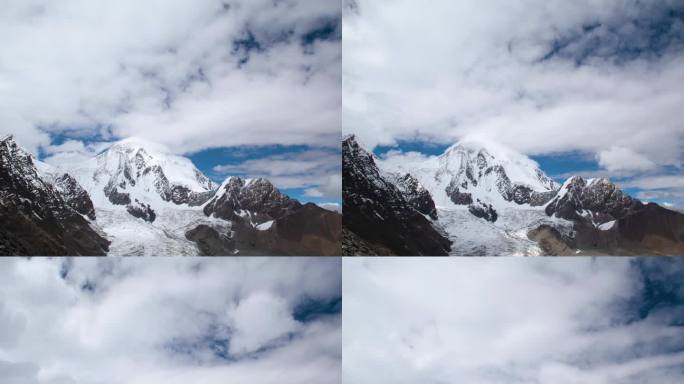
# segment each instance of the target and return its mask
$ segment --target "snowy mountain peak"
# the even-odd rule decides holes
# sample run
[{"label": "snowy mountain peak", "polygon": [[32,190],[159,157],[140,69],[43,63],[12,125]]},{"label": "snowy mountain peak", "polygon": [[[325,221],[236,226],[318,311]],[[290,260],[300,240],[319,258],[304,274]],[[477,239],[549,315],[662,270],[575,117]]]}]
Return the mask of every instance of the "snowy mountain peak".
[{"label": "snowy mountain peak", "polygon": [[[528,187],[534,191],[543,192],[557,189],[558,185],[540,170],[537,163],[520,153],[499,143],[484,140],[480,138],[466,138],[446,150],[440,157],[440,161],[445,172],[457,175],[464,175],[467,180],[475,185],[480,178],[489,174],[488,172],[496,172],[500,177],[506,176],[511,183]],[[498,169],[502,168],[503,172]]]},{"label": "snowy mountain peak", "polygon": [[191,191],[202,192],[214,189],[215,185],[195,167],[189,159],[179,156],[170,153],[166,147],[137,138],[128,138],[112,144],[108,149],[97,156],[98,168],[99,175],[115,175],[123,173],[123,175],[133,186],[137,179],[150,173],[154,174],[159,178],[165,178],[172,184],[185,187]]},{"label": "snowy mountain peak", "polygon": [[442,155],[429,157],[416,163],[381,161],[381,165],[386,166],[388,171],[408,173],[417,178],[420,182],[432,195],[437,206],[446,207],[479,205],[490,207],[525,205],[537,206],[545,204],[560,186],[539,168],[538,164],[524,155],[499,143],[478,137],[468,137],[451,146]]}]

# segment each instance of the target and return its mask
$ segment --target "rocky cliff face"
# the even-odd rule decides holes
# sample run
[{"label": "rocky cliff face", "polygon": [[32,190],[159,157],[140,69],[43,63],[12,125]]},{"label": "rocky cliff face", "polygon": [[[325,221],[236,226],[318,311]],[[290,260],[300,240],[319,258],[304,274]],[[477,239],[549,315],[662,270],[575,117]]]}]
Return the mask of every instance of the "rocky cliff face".
[{"label": "rocky cliff face", "polygon": [[417,210],[421,213],[428,216],[433,220],[437,220],[438,218],[435,204],[429,191],[422,186],[417,178],[407,173],[403,175],[389,173],[388,177],[402,194],[405,200]]},{"label": "rocky cliff face", "polygon": [[[411,203],[407,200],[407,196],[415,201],[427,197],[410,177],[404,179],[405,183],[400,189],[391,181],[392,177],[385,177],[378,168],[372,155],[363,149],[356,141],[352,135],[342,142],[343,168],[343,221],[346,228],[364,241],[366,245],[373,247],[383,253],[387,250],[396,255],[447,255],[451,242]],[[431,200],[417,204],[429,212],[434,205]]]},{"label": "rocky cliff face", "polygon": [[643,204],[639,200],[633,199],[621,191],[617,186],[605,178],[586,180],[580,177],[572,177],[565,182],[559,191],[548,204],[545,208],[547,215],[585,223],[591,225],[598,225],[624,217],[643,208]]},{"label": "rocky cliff face", "polygon": [[67,173],[63,173],[47,165],[39,162],[34,162],[42,178],[51,184],[61,195],[67,204],[76,211],[86,216],[91,220],[96,220],[95,208],[89,194],[83,188],[76,179]]},{"label": "rocky cliff face", "polygon": [[664,208],[654,203],[645,204],[627,195],[607,179],[593,179],[587,180],[576,176],[567,180],[557,194],[544,209],[548,215],[572,221],[574,232],[572,237],[563,239],[563,244],[586,254],[639,255],[671,255],[684,254],[684,215]]},{"label": "rocky cliff face", "polygon": [[267,221],[279,218],[301,207],[299,202],[282,193],[268,180],[261,178],[247,180],[237,177],[229,177],[218,189],[215,194],[202,209],[207,216],[212,216],[228,220],[246,221],[253,224],[260,224]]},{"label": "rocky cliff face", "polygon": [[36,165],[37,161],[29,154],[18,146],[11,136],[0,139],[0,254],[5,255],[105,255],[108,249],[109,242],[84,215],[93,219],[95,214],[89,196],[76,181],[68,175],[60,175],[54,178],[52,174],[41,174]]}]

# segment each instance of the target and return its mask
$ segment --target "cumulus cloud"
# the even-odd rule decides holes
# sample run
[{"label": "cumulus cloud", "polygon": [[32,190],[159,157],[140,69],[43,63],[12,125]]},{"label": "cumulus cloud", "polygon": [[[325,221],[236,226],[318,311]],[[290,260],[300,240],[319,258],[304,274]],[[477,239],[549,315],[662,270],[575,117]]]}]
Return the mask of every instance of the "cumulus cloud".
[{"label": "cumulus cloud", "polygon": [[657,382],[674,384],[684,380],[681,329],[684,263],[674,259],[623,259],[581,258],[562,260],[534,259],[455,259],[343,260],[343,382],[406,383],[524,383],[555,384],[559,383],[592,384]]},{"label": "cumulus cloud", "polygon": [[665,166],[681,167],[684,136],[681,109],[684,98],[679,86],[684,80],[684,20],[681,1],[663,0],[650,2],[593,0],[504,2],[496,0],[474,1],[436,1],[425,7],[409,0],[389,1],[358,1],[345,2],[343,55],[343,133],[354,133],[370,146],[395,144],[399,140],[418,140],[448,144],[473,133],[486,134],[524,153],[536,155],[573,151],[594,154],[607,169],[640,171]]},{"label": "cumulus cloud", "polygon": [[[287,259],[279,260],[263,258],[210,260],[161,258],[153,260],[136,259],[59,259],[3,260],[0,264],[0,274],[4,283],[0,290],[0,376],[12,383],[60,384],[157,383],[224,383],[227,377],[239,382],[262,383],[340,382],[340,316],[338,312],[322,313],[306,303],[323,303],[341,298],[340,260]],[[308,312],[302,317],[302,307]]]},{"label": "cumulus cloud", "polygon": [[0,132],[15,134],[19,142],[35,153],[38,148],[50,145],[50,135],[61,134],[105,141],[134,135],[166,144],[180,154],[220,146],[279,144],[304,144],[337,147],[339,137],[341,36],[339,4],[333,1],[290,0],[274,2],[269,0],[231,1],[210,0],[150,1],[95,1],[67,0],[56,3],[42,0],[19,1],[5,0],[0,18],[0,34],[5,37],[0,55],[0,96],[4,101],[0,114]]},{"label": "cumulus cloud", "polygon": [[623,170],[630,171],[643,171],[652,169],[656,167],[656,164],[644,156],[630,149],[622,147],[616,147],[614,146],[606,150],[600,151],[598,155],[598,159],[599,165],[609,171],[619,171]]}]

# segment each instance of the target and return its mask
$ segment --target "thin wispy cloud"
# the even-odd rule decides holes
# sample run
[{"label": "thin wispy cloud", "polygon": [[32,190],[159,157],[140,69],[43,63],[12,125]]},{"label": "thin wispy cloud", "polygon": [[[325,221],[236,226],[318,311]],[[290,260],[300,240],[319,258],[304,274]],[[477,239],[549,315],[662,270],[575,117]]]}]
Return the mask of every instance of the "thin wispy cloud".
[{"label": "thin wispy cloud", "polygon": [[4,260],[0,265],[0,274],[4,283],[0,290],[0,375],[4,382],[28,384],[189,383],[223,383],[226,379],[254,383],[337,383],[340,379],[340,310],[322,310],[310,303],[328,303],[341,298],[340,260],[271,259],[263,258],[209,260],[135,259],[56,259]]}]

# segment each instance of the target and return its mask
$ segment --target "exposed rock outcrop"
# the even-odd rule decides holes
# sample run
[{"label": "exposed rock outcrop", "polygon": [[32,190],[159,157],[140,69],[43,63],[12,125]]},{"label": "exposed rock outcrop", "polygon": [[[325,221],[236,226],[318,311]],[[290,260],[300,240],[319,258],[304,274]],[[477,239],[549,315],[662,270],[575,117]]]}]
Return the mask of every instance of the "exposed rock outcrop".
[{"label": "exposed rock outcrop", "polygon": [[361,147],[351,135],[342,142],[343,169],[343,218],[345,227],[369,244],[377,244],[379,248],[388,249],[395,255],[447,255],[451,242],[405,198],[404,194],[394,183],[383,176],[375,163],[373,156]]},{"label": "exposed rock outcrop", "polygon": [[60,186],[55,186],[49,176],[41,175],[36,166],[36,160],[28,153],[19,147],[10,135],[0,140],[0,255],[56,256],[67,255],[106,255],[109,243],[83,215],[90,213],[87,195],[80,186],[74,185],[69,177],[60,178]]}]

